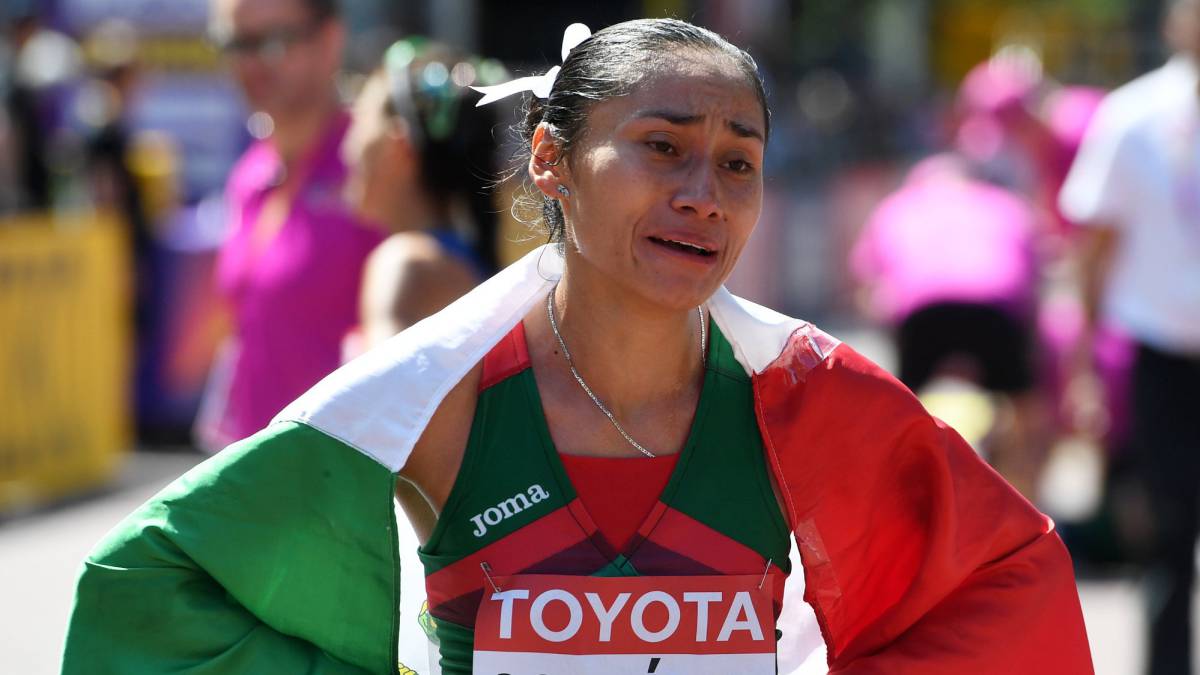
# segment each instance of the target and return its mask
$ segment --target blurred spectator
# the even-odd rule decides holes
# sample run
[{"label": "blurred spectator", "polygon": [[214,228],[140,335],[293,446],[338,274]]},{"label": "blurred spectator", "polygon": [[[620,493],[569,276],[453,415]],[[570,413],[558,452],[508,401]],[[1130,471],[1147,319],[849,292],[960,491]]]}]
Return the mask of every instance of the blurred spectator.
[{"label": "blurred spectator", "polygon": [[98,25],[85,40],[84,50],[91,76],[80,88],[74,112],[84,131],[83,148],[91,203],[97,209],[118,214],[129,231],[135,266],[135,323],[137,344],[142,346],[150,326],[152,241],[152,230],[141,189],[131,169],[132,137],[128,122],[128,111],[137,79],[138,36],[134,27],[122,21],[112,20]]},{"label": "blurred spectator", "polygon": [[491,191],[498,173],[495,131],[498,121],[494,108],[474,106],[478,95],[466,87],[500,80],[505,70],[497,63],[461,56],[445,46],[414,37],[396,43],[385,53],[384,66],[369,78],[355,105],[353,123],[343,146],[343,158],[352,168],[347,193],[361,219],[381,224],[391,235],[372,255],[368,263],[361,306],[364,337],[370,347],[449,304],[496,270],[495,236],[498,217]]},{"label": "blurred spectator", "polygon": [[1039,164],[1037,154],[1041,149],[1031,140],[1045,138],[1045,130],[1033,109],[1038,90],[1042,83],[1042,64],[1037,55],[1027,48],[1012,45],[1000,49],[996,54],[972,68],[964,78],[959,88],[955,105],[955,146],[995,183],[1030,194],[1036,190]]},{"label": "blurred spectator", "polygon": [[259,138],[241,158],[231,174],[226,193],[231,221],[229,237],[221,251],[217,272],[218,284],[234,310],[235,342],[217,365],[197,426],[198,440],[211,451],[260,430],[287,403],[298,396],[339,365],[342,338],[357,321],[357,304],[364,261],[383,235],[359,223],[347,210],[341,196],[346,169],[338,154],[350,117],[340,108],[334,86],[344,42],[344,28],[334,0],[213,0],[213,32],[254,112],[250,130]]},{"label": "blurred spectator", "polygon": [[[1195,547],[1200,524],[1200,425],[1196,422],[1200,394],[1200,93],[1196,59],[1200,58],[1200,0],[1174,0],[1169,9],[1165,35],[1176,55],[1164,66],[1121,87],[1104,100],[1060,196],[1063,213],[1086,228],[1081,265],[1088,328],[1078,350],[1085,355],[1101,317],[1112,317],[1138,343],[1132,386],[1132,444],[1154,511],[1156,534],[1150,588],[1150,674],[1191,672],[1191,606],[1196,570]],[[1088,358],[1078,357],[1075,390],[1079,408],[1089,408],[1087,392],[1096,392]]]},{"label": "blurred spectator", "polygon": [[39,106],[36,82],[31,80],[28,66],[31,58],[28,52],[41,30],[36,13],[31,8],[10,18],[8,29],[11,53],[9,70],[0,82],[4,97],[4,144],[8,150],[16,184],[9,188],[8,204],[0,204],[14,210],[45,210],[51,204],[51,181],[46,159],[48,155],[48,136]]},{"label": "blurred spectator", "polygon": [[137,259],[143,261],[148,253],[151,236],[151,227],[140,190],[129,164],[133,143],[126,118],[137,79],[137,64],[138,36],[134,27],[128,23],[112,20],[96,27],[85,40],[84,49],[92,76],[82,87],[76,103],[76,115],[86,130],[85,146],[87,174],[93,205],[100,209],[112,211],[121,214],[130,229]]},{"label": "blurred spectator", "polygon": [[[957,127],[955,145],[989,180],[1017,191],[1039,213],[1037,238],[1039,295],[1034,337],[1038,356],[1036,375],[1047,402],[1046,439],[1055,476],[1061,477],[1065,466],[1076,476],[1067,490],[1061,480],[1039,476],[1038,500],[1066,525],[1088,522],[1102,505],[1105,482],[1119,490],[1126,480],[1123,453],[1127,436],[1127,395],[1132,349],[1126,336],[1110,326],[1099,332],[1088,357],[1103,386],[1097,403],[1103,403],[1105,413],[1081,417],[1069,403],[1071,374],[1081,331],[1083,310],[1071,287],[1070,263],[1074,252],[1076,226],[1058,206],[1058,195],[1104,93],[1098,88],[1060,84],[1044,74],[1040,56],[1032,48],[1012,43],[972,69],[964,79],[956,100]],[[1102,552],[1108,528],[1102,527],[1087,538],[1071,540],[1076,555],[1095,556],[1127,555],[1129,550]],[[1106,505],[1124,511],[1128,505],[1109,501]],[[1134,546],[1133,538],[1125,538],[1124,546]]]},{"label": "blurred spectator", "polygon": [[954,376],[1006,396],[1013,405],[1012,423],[988,444],[988,459],[1018,490],[1031,497],[1045,442],[1042,400],[1035,379],[1035,355],[1032,332],[1036,282],[1034,243],[1037,226],[1037,215],[1019,195],[973,176],[967,163],[958,156],[943,153],[916,164],[901,187],[881,203],[867,223],[851,254],[851,271],[868,290],[870,311],[896,331],[900,380],[917,393],[938,376]]},{"label": "blurred spectator", "polygon": [[[1047,374],[1056,399],[1060,402],[1056,409],[1063,418],[1060,423],[1064,431],[1085,434],[1097,440],[1103,440],[1110,454],[1118,454],[1123,448],[1127,433],[1127,392],[1132,356],[1132,348],[1127,337],[1118,329],[1110,325],[1097,330],[1090,359],[1103,384],[1102,398],[1107,409],[1103,420],[1093,419],[1089,421],[1071,419],[1072,412],[1061,402],[1066,395],[1074,349],[1080,338],[1083,310],[1075,293],[1062,293],[1044,299],[1040,317],[1040,335],[1048,351],[1049,360]],[[1076,225],[1062,210],[1058,202],[1058,196],[1087,131],[1104,96],[1104,91],[1092,87],[1064,86],[1053,91],[1041,106],[1043,123],[1049,134],[1046,168],[1044,172],[1045,195],[1051,198],[1050,213],[1058,224],[1057,235],[1062,235],[1065,248],[1055,249],[1061,263],[1071,260],[1078,242]],[[1047,270],[1052,284],[1071,285],[1065,266]]]},{"label": "blurred spectator", "polygon": [[1057,197],[1087,127],[1105,92],[1096,88],[1079,86],[1062,86],[1045,76],[1040,58],[1028,48],[1011,44],[972,69],[963,80],[956,102],[957,126],[956,147],[995,182],[1020,192],[1051,216],[1058,229],[1048,234],[1064,234],[1070,226],[1058,208]]}]

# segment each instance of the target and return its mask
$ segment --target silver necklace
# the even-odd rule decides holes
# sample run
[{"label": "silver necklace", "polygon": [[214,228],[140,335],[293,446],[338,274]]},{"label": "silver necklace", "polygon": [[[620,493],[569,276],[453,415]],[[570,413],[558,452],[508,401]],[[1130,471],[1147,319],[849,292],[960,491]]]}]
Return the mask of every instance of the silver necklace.
[{"label": "silver necklace", "polygon": [[[647,457],[654,458],[656,455],[632,438],[623,428],[609,409],[590,388],[576,369],[569,351],[562,337],[557,324],[554,297],[556,288],[549,293],[547,301],[547,313],[553,332],[562,351],[567,364],[572,374],[582,389],[628,443]],[[700,324],[701,350],[702,366],[706,361],[706,352],[707,344],[705,320],[702,307],[697,307]]]}]

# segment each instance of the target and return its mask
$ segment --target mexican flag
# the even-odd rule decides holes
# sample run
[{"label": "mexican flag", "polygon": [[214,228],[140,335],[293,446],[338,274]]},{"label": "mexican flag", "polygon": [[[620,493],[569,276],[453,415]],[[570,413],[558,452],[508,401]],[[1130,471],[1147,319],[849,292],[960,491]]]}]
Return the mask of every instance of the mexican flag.
[{"label": "mexican flag", "polygon": [[[319,675],[398,672],[400,624],[417,618],[401,615],[401,556],[392,494],[398,473],[442,398],[551,288],[561,274],[562,260],[552,246],[527,255],[450,306],[332,374],[282,412],[267,429],[224,450],[177,480],[111,531],[85,560],[67,638],[63,673],[91,675],[157,673],[219,674],[304,673]],[[706,306],[753,382],[757,418],[771,469],[784,499],[800,562],[778,623],[791,642],[781,642],[780,665],[840,673],[1089,673],[1091,664],[1069,557],[1049,521],[998,477],[954,432],[929,416],[907,390],[879,368],[812,325],[742,300],[721,289]],[[652,656],[634,652],[639,672],[647,672]]]}]

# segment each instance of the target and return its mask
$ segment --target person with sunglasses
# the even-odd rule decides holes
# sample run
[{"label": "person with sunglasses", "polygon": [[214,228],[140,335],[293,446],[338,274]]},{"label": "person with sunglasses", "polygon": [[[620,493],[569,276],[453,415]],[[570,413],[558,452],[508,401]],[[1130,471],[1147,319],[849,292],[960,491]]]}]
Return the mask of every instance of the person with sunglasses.
[{"label": "person with sunglasses", "polygon": [[383,238],[382,232],[354,217],[341,198],[347,171],[338,151],[351,121],[335,92],[334,77],[340,66],[345,34],[334,0],[213,0],[212,33],[254,113],[249,127],[257,138],[235,165],[225,189],[230,232],[220,251],[216,274],[218,287],[233,312],[234,336],[215,368],[206,399],[196,426],[197,442],[214,453],[232,441],[263,428],[284,405],[340,365],[342,337],[356,322],[361,273],[367,256]]}]

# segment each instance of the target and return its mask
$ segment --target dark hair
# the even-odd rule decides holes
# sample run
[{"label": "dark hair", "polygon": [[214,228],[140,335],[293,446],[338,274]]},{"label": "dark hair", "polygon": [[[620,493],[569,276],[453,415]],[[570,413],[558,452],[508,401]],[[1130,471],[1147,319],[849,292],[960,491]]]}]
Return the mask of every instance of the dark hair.
[{"label": "dark hair", "polygon": [[467,234],[477,259],[488,275],[497,269],[496,242],[499,220],[492,196],[499,168],[494,132],[499,122],[492,107],[475,107],[476,96],[467,87],[472,84],[492,84],[508,75],[499,63],[460,54],[445,45],[419,37],[411,37],[394,43],[385,56],[382,76],[387,78],[389,95],[384,114],[403,117],[411,125],[413,138],[420,155],[422,186],[443,211],[450,212],[457,201],[469,211],[472,228]]},{"label": "dark hair", "polygon": [[[712,31],[677,19],[639,19],[612,25],[596,32],[573,49],[561,67],[548,98],[543,100],[528,94],[523,119],[517,130],[520,144],[513,172],[522,172],[528,163],[533,135],[539,124],[544,122],[550,125],[563,150],[564,161],[586,127],[592,104],[626,95],[634,90],[656,57],[672,51],[684,49],[713,52],[727,56],[733,61],[752,84],[762,108],[769,134],[770,115],[764,86],[755,62],[750,55]],[[541,195],[541,222],[552,242],[562,242],[564,230],[563,215],[558,201]],[[525,198],[532,194],[535,201],[537,195],[530,189]]]},{"label": "dark hair", "polygon": [[301,4],[308,10],[315,22],[322,22],[326,20],[336,18],[340,16],[339,4],[337,0],[300,0]]}]

